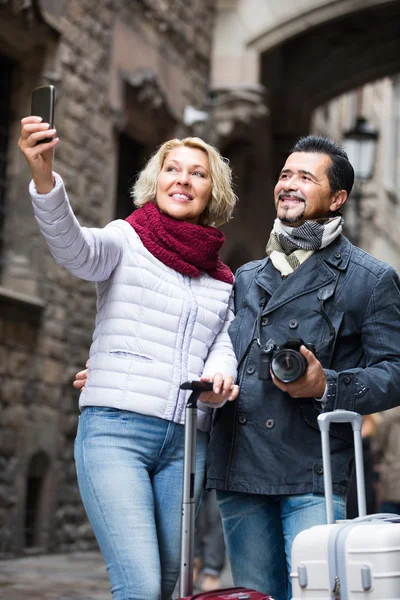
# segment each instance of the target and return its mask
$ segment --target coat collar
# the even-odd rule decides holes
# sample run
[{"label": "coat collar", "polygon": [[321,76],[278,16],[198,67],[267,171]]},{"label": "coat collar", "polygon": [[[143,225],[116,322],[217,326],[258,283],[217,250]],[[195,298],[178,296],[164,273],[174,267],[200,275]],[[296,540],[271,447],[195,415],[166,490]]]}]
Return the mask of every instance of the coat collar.
[{"label": "coat collar", "polygon": [[322,259],[332,266],[340,270],[346,270],[352,253],[353,246],[350,242],[344,235],[339,235],[330,245],[316,253]]},{"label": "coat collar", "polygon": [[268,313],[297,297],[321,288],[336,280],[339,276],[340,271],[344,271],[348,265],[353,245],[341,234],[327,247],[317,251],[301,265],[296,270],[293,274],[283,280],[279,272],[269,259],[263,262],[255,277],[256,283],[271,296],[264,313]]}]

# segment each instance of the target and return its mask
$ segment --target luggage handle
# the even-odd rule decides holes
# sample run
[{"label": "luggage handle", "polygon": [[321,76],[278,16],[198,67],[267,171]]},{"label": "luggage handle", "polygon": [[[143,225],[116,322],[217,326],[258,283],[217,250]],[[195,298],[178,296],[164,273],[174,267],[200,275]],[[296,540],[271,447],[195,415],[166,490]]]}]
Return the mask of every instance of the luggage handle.
[{"label": "luggage handle", "polygon": [[400,523],[400,515],[395,513],[375,513],[377,514],[372,514],[359,517],[353,519],[353,522],[381,522],[379,521],[386,522],[391,522]]},{"label": "luggage handle", "polygon": [[213,382],[191,381],[187,381],[181,384],[180,389],[192,391],[187,401],[185,410],[184,453],[183,480],[182,508],[181,519],[181,545],[179,595],[180,599],[186,597],[193,593],[193,573],[194,551],[195,507],[195,478],[196,456],[197,426],[197,401],[201,393],[213,390]]},{"label": "luggage handle", "polygon": [[331,422],[340,423],[351,423],[353,431],[355,454],[355,462],[357,489],[357,500],[359,517],[366,517],[366,501],[362,443],[361,429],[362,425],[362,419],[361,415],[355,412],[338,409],[330,412],[322,413],[318,416],[318,424],[321,432],[322,452],[324,481],[327,521],[328,524],[334,524],[334,513],[330,446],[329,430]]}]

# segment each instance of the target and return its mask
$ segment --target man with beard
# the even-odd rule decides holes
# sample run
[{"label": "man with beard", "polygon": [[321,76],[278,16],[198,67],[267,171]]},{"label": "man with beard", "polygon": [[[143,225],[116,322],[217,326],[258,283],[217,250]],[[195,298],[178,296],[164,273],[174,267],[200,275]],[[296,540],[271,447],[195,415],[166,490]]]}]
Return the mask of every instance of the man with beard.
[{"label": "man with beard", "polygon": [[[308,136],[297,141],[281,172],[274,193],[277,216],[266,248],[267,258],[246,264],[237,271],[235,286],[235,318],[230,327],[230,334],[239,362],[240,398],[216,411],[208,455],[208,488],[216,488],[235,585],[254,588],[279,600],[291,599],[290,571],[292,541],[300,531],[316,524],[326,523],[321,448],[317,417],[322,411],[345,409],[367,414],[388,409],[400,403],[400,281],[394,269],[352,245],[342,234],[343,220],[339,212],[352,188],[355,173],[343,149],[332,141],[316,136]],[[333,424],[331,428],[332,475],[334,486],[335,519],[345,518],[346,495],[353,462],[352,431],[349,425]],[[279,347],[301,350],[296,359],[285,351],[278,355]]]},{"label": "man with beard", "polygon": [[[246,264],[237,271],[235,285],[235,318],[230,327],[230,334],[239,363],[239,397],[216,411],[208,453],[208,488],[215,488],[223,522],[225,541],[235,585],[256,589],[278,600],[291,600],[290,570],[292,541],[298,532],[317,524],[326,523],[321,446],[317,417],[322,411],[345,409],[367,414],[385,410],[400,404],[400,280],[394,269],[351,244],[342,234],[343,220],[339,212],[351,192],[355,174],[343,149],[331,140],[309,135],[297,141],[281,172],[274,193],[277,216],[266,248],[267,258]],[[332,424],[331,429],[331,448],[335,519],[345,518],[347,491],[353,463],[352,431],[349,425]],[[270,371],[269,362],[277,347],[300,348],[306,371],[292,382],[282,382]],[[276,372],[283,379],[296,365],[285,351]],[[85,370],[77,375],[76,387],[83,387],[86,374]]]}]

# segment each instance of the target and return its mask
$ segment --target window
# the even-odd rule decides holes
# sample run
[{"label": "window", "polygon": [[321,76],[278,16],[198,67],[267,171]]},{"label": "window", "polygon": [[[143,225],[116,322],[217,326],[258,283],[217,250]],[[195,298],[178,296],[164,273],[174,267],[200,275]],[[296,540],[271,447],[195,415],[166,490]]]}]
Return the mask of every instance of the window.
[{"label": "window", "polygon": [[3,229],[5,210],[5,199],[7,187],[6,173],[7,167],[7,155],[9,131],[12,77],[13,63],[7,57],[0,55],[0,146],[0,272],[3,263],[2,259],[3,243]]},{"label": "window", "polygon": [[48,456],[43,452],[37,452],[31,459],[28,470],[26,485],[25,522],[25,547],[29,548],[41,546],[43,535],[44,523],[46,512],[45,507],[47,500],[45,492],[45,485],[48,474],[50,463]]}]

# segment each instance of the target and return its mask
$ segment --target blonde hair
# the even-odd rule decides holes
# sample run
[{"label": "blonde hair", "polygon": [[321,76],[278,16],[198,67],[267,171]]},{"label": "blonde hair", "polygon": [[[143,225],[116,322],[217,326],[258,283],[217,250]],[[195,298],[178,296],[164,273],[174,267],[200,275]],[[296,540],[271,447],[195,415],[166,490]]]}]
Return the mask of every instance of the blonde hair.
[{"label": "blonde hair", "polygon": [[231,219],[237,199],[232,186],[232,174],[227,159],[223,158],[218,150],[197,137],[189,137],[182,139],[173,139],[162,144],[140,173],[131,191],[135,206],[140,207],[149,202],[156,202],[156,194],[158,178],[167,155],[174,149],[180,147],[187,147],[201,150],[208,156],[212,186],[211,198],[199,221],[201,225],[219,226]]}]

